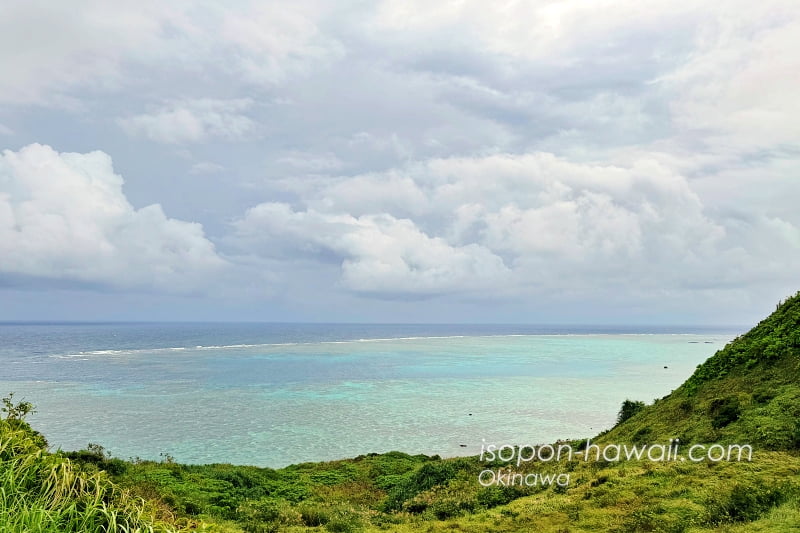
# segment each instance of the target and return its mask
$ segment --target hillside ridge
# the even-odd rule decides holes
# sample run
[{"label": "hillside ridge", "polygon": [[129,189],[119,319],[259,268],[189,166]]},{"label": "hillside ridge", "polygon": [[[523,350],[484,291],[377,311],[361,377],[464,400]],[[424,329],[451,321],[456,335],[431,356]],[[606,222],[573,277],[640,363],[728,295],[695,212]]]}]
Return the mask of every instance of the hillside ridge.
[{"label": "hillside ridge", "polygon": [[602,441],[629,441],[641,443],[680,438],[682,442],[713,442],[749,444],[772,450],[795,450],[800,448],[800,291],[777,305],[776,310],[746,333],[736,338],[700,365],[684,383],[668,395],[640,408],[634,414],[622,417],[618,425],[597,437]]}]

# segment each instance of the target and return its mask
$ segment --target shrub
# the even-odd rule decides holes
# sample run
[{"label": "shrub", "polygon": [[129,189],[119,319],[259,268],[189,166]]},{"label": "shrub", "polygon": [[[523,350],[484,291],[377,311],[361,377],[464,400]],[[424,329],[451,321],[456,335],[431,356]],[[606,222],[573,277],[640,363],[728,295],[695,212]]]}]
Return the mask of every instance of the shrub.
[{"label": "shrub", "polygon": [[293,525],[302,525],[302,516],[286,502],[269,499],[263,499],[248,502],[238,509],[239,519],[247,533],[270,533],[280,531],[282,527]]},{"label": "shrub", "polygon": [[452,498],[439,498],[430,505],[429,504],[427,511],[434,517],[439,520],[443,520],[458,516],[464,512],[472,510],[472,506]]},{"label": "shrub", "polygon": [[476,500],[479,505],[487,509],[506,504],[525,495],[519,488],[512,486],[491,486],[484,488],[477,493]]},{"label": "shrub", "polygon": [[122,475],[127,471],[127,463],[120,459],[111,457],[101,445],[89,443],[86,449],[72,452],[63,452],[63,455],[72,461],[82,465],[92,465],[95,469],[105,471],[113,476]]},{"label": "shrub", "polygon": [[331,518],[329,509],[323,507],[319,504],[315,504],[311,502],[305,502],[298,507],[303,523],[307,526],[312,527],[322,526],[328,523]]},{"label": "shrub", "polygon": [[681,412],[685,415],[691,413],[694,407],[694,402],[691,401],[687,399],[683,399],[679,404],[678,407]]},{"label": "shrub", "polygon": [[768,510],[784,501],[791,495],[796,493],[796,488],[788,483],[778,487],[770,486],[760,483],[753,485],[746,485],[738,483],[719,500],[711,503],[709,507],[709,523],[718,524],[724,522],[736,522],[756,520]]},{"label": "shrub", "polygon": [[624,422],[629,419],[642,410],[645,406],[644,402],[640,401],[634,401],[627,399],[623,401],[617,417],[617,424],[620,424]]},{"label": "shrub", "polygon": [[711,424],[714,429],[720,429],[737,420],[740,414],[740,407],[738,399],[734,397],[729,397],[723,399],[717,398],[711,401],[709,408],[711,416]]},{"label": "shrub", "polygon": [[647,444],[651,439],[653,433],[651,427],[642,427],[637,430],[632,437],[633,444]]},{"label": "shrub", "polygon": [[362,529],[362,525],[361,520],[357,513],[345,508],[341,508],[334,510],[329,520],[325,525],[325,529],[334,533],[350,533]]},{"label": "shrub", "polygon": [[6,413],[5,420],[24,420],[27,415],[36,412],[33,404],[26,401],[22,401],[15,404],[13,401],[14,394],[13,392],[0,400],[4,406],[0,410],[0,412]]},{"label": "shrub", "polygon": [[470,467],[464,460],[451,460],[443,461],[439,460],[423,464],[390,490],[384,505],[385,510],[392,511],[401,509],[404,502],[411,499],[418,494],[439,485],[444,485],[457,476],[460,472]]}]

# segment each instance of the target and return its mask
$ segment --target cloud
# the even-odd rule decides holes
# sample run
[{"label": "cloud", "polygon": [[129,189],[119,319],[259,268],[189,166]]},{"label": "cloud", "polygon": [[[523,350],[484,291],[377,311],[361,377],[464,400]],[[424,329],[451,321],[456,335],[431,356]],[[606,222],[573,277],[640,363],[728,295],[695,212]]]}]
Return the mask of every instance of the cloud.
[{"label": "cloud", "polygon": [[692,3],[687,1],[651,2],[646,8],[633,0],[608,0],[589,3],[576,3],[560,0],[547,0],[535,2],[511,2],[489,9],[479,0],[433,4],[422,1],[386,0],[375,10],[372,20],[376,35],[383,34],[385,39],[412,40],[422,35],[441,48],[448,41],[459,46],[483,50],[495,56],[538,61],[551,64],[567,61],[571,63],[579,62],[588,42],[593,42],[610,48],[633,34],[645,35],[655,28],[659,19],[670,25],[691,9]]},{"label": "cloud", "polygon": [[254,122],[243,113],[252,106],[252,101],[246,99],[230,100],[198,99],[185,101],[162,107],[154,112],[120,119],[119,124],[128,134],[144,136],[156,142],[174,144],[206,142],[213,139],[234,140],[242,139],[253,133],[255,126]]},{"label": "cloud", "polygon": [[183,292],[203,289],[211,278],[225,270],[226,262],[216,253],[214,245],[204,236],[202,225],[166,217],[160,205],[156,204],[137,209],[131,206],[122,191],[123,179],[113,171],[111,158],[103,152],[79,153],[59,153],[48,146],[33,144],[16,151],[5,150],[0,158],[0,275],[22,275],[35,278],[81,282],[113,287]]},{"label": "cloud", "polygon": [[306,74],[311,67],[329,63],[343,57],[344,51],[338,40],[320,30],[318,22],[324,19],[330,7],[323,2],[307,1],[288,4],[284,2],[255,2],[242,9],[224,9],[221,15],[219,28],[214,28],[214,36],[221,45],[221,53],[233,60],[236,74],[255,84],[272,84],[283,81],[290,77]]},{"label": "cloud", "polygon": [[327,173],[338,170],[341,167],[342,163],[334,154],[330,153],[317,154],[299,151],[293,151],[277,159],[277,163],[285,166],[289,169],[302,172],[315,173]]},{"label": "cloud", "polygon": [[796,97],[796,89],[800,83],[800,57],[794,52],[800,45],[800,6],[795,2],[772,1],[758,9],[724,9],[716,24],[705,26],[696,39],[696,46],[689,60],[657,80],[676,95],[672,104],[673,121],[691,141],[701,140],[706,146],[728,152],[755,152],[769,150],[800,150],[800,123],[786,118],[800,114],[800,103]]},{"label": "cloud", "polygon": [[189,172],[191,174],[214,174],[222,171],[226,168],[219,164],[211,162],[204,161],[195,163],[190,167]]},{"label": "cloud", "polygon": [[320,213],[313,210],[295,212],[289,205],[280,203],[263,203],[249,210],[235,225],[237,242],[262,255],[294,257],[300,254],[322,261],[341,261],[341,284],[348,289],[381,297],[403,295],[420,296],[446,293],[455,290],[479,290],[493,285],[509,272],[500,258],[479,245],[451,246],[444,238],[428,236],[407,219],[398,219],[390,215],[366,215],[359,217]]},{"label": "cloud", "polygon": [[201,72],[263,85],[275,84],[305,73],[314,66],[333,60],[342,54],[338,41],[318,31],[317,22],[325,13],[325,6],[313,1],[286,3],[247,3],[234,6],[211,1],[199,8],[195,2],[179,0],[167,6],[154,0],[144,0],[134,5],[109,5],[88,0],[80,0],[66,5],[43,5],[26,2],[4,2],[0,7],[0,62],[7,74],[0,79],[0,103],[72,106],[82,90],[96,94],[138,87],[143,70],[151,83],[164,78],[174,82],[177,74],[193,76]]},{"label": "cloud", "polygon": [[[284,203],[265,203],[253,208],[234,224],[239,245],[270,258],[304,256],[309,260],[340,265],[342,286],[353,290],[375,294],[468,292],[492,287],[494,296],[533,293],[539,290],[594,290],[596,285],[630,291],[659,287],[672,291],[770,282],[800,266],[800,228],[779,217],[733,218],[709,213],[687,179],[653,158],[643,157],[628,165],[576,163],[544,152],[430,160],[381,173],[338,178],[301,192],[298,209]],[[764,261],[763,234],[770,234],[771,261]]]},{"label": "cloud", "polygon": [[53,5],[19,2],[4,2],[0,8],[0,63],[7,74],[0,79],[0,103],[25,104],[60,105],[71,99],[68,89],[91,83],[94,89],[107,89],[123,82],[121,67],[125,59],[144,49],[157,45],[162,22],[170,11],[166,9],[161,16],[146,2],[135,7],[113,6],[89,2]]},{"label": "cloud", "polygon": [[[673,301],[678,312],[708,299],[718,310],[768,299],[796,288],[800,211],[796,207],[800,144],[796,88],[799,84],[800,8],[794,0],[712,2],[611,0],[514,2],[383,0],[375,3],[300,1],[294,2],[143,2],[125,7],[81,0],[66,7],[14,2],[0,4],[1,120],[15,135],[86,153],[100,146],[126,171],[126,192],[133,203],[161,202],[165,211],[185,220],[196,217],[221,249],[237,279],[286,292],[309,287],[321,309],[339,296],[366,305],[390,305],[377,299],[430,296],[457,307],[463,295],[491,294],[499,303],[483,307],[488,315],[505,301],[524,299],[542,307],[568,293],[599,308],[611,298],[633,302]],[[92,243],[110,239],[101,231]],[[62,269],[73,280],[75,266]]]}]

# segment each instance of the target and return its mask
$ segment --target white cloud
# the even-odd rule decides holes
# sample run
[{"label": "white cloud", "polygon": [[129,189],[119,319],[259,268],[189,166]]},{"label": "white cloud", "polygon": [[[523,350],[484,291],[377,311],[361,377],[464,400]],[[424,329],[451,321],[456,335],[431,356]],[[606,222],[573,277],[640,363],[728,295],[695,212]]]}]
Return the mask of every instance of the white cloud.
[{"label": "white cloud", "polygon": [[226,168],[219,164],[212,162],[205,161],[201,161],[193,164],[188,171],[192,174],[214,174],[222,171]]},{"label": "white cloud", "polygon": [[541,149],[542,128],[553,127],[547,149],[562,152],[576,144],[641,144],[674,136],[694,150],[699,148],[734,152],[798,148],[799,122],[785,119],[800,112],[796,89],[800,81],[800,59],[795,51],[800,47],[800,4],[792,0],[705,2],[661,0],[644,3],[633,0],[507,2],[489,7],[477,0],[433,4],[422,1],[389,0],[382,2],[370,20],[370,38],[384,46],[388,55],[398,50],[395,60],[447,80],[448,92],[455,104],[477,113],[493,114],[515,127],[514,117],[533,125],[535,147]]},{"label": "white cloud", "polygon": [[[579,164],[544,153],[430,160],[382,173],[344,177],[301,192],[301,211],[284,204],[266,203],[251,209],[235,226],[239,244],[270,257],[302,255],[321,262],[340,261],[343,286],[356,290],[385,294],[460,291],[489,287],[508,295],[534,287],[565,290],[592,289],[595,285],[637,291],[657,285],[670,290],[770,282],[800,266],[800,230],[792,222],[776,217],[753,217],[737,220],[711,216],[686,178],[654,159],[643,157],[626,166]],[[763,234],[770,233],[771,261],[764,261]]]},{"label": "white cloud", "polygon": [[299,151],[292,151],[277,159],[278,164],[285,165],[290,169],[294,171],[305,172],[313,174],[320,173],[327,173],[338,170],[342,166],[342,162],[335,154],[328,152],[321,154]]},{"label": "white cloud", "polygon": [[126,132],[132,135],[141,135],[157,142],[176,144],[204,142],[213,139],[238,140],[252,134],[255,129],[255,123],[244,114],[252,105],[252,101],[245,99],[229,100],[197,99],[184,101],[165,106],[153,112],[120,119],[119,123]]},{"label": "white cloud", "polygon": [[676,94],[672,103],[673,119],[683,134],[691,133],[690,141],[700,140],[717,150],[738,153],[772,149],[800,149],[800,122],[788,118],[800,115],[800,102],[797,97],[797,88],[800,84],[800,56],[795,52],[800,46],[800,5],[796,2],[767,1],[756,10],[751,4],[745,9],[732,9],[723,5],[716,24],[705,26],[696,38],[696,46],[689,60],[658,80]]},{"label": "white cloud", "polygon": [[[411,33],[421,33],[434,38],[445,39],[451,36],[449,31],[456,31],[456,37],[476,39],[475,46],[501,54],[538,59],[550,55],[563,55],[564,49],[590,32],[606,34],[608,30],[625,24],[617,15],[624,11],[627,17],[638,18],[635,8],[636,2],[613,2],[615,9],[609,9],[609,2],[576,3],[559,0],[548,0],[536,2],[509,2],[491,9],[478,0],[432,4],[423,0],[389,0],[381,3],[373,22],[382,31],[404,32],[409,38]],[[648,8],[659,11],[654,4]]]},{"label": "white cloud", "polygon": [[320,31],[316,23],[325,16],[330,6],[318,1],[301,2],[252,2],[244,9],[225,9],[221,16],[219,28],[215,30],[215,36],[222,45],[222,50],[231,50],[230,56],[237,74],[252,82],[260,84],[281,82],[294,75],[305,74],[311,66],[321,65],[339,59],[344,53],[341,43]]},{"label": "white cloud", "polygon": [[510,273],[501,259],[480,245],[451,246],[444,238],[428,236],[407,219],[398,219],[390,215],[366,215],[359,217],[343,214],[324,214],[312,210],[296,212],[287,204],[265,203],[252,208],[235,224],[237,241],[241,244],[264,255],[301,254],[325,260],[325,256],[331,254],[341,263],[341,284],[352,291],[382,295],[425,295],[446,293],[456,290],[480,290],[494,285]]},{"label": "white cloud", "polygon": [[138,209],[132,207],[122,191],[123,179],[113,171],[111,158],[103,152],[80,153],[59,153],[47,146],[32,144],[16,152],[5,150],[0,158],[0,272],[31,277],[78,281],[118,287],[184,291],[203,289],[211,276],[219,274],[227,263],[216,254],[214,245],[204,236],[202,225],[168,218],[158,204]]},{"label": "white cloud", "polygon": [[136,54],[140,50],[156,46],[163,21],[171,15],[171,10],[165,8],[159,13],[154,4],[145,2],[135,6],[92,2],[79,2],[68,4],[44,4],[10,1],[0,4],[0,62],[5,73],[0,79],[0,102],[50,105],[62,103],[70,88],[92,83],[94,90],[115,86],[122,82],[121,67],[126,58]]},{"label": "white cloud", "polygon": [[104,92],[139,86],[142,68],[157,78],[171,72],[192,75],[203,72],[258,84],[275,84],[305,73],[313,66],[334,60],[342,54],[339,43],[318,31],[317,22],[326,13],[325,6],[315,1],[284,3],[247,2],[234,5],[213,1],[201,3],[179,0],[166,5],[156,0],[142,0],[134,4],[97,2],[84,0],[63,4],[11,1],[0,3],[0,61],[5,75],[0,78],[0,103],[49,105],[68,105],[77,91]]}]

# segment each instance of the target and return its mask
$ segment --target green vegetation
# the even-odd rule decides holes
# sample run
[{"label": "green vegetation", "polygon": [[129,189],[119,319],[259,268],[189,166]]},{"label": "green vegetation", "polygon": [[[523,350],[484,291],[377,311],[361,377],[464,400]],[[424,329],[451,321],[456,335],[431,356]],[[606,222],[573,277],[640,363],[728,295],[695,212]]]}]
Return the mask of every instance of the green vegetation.
[{"label": "green vegetation", "polygon": [[731,375],[740,375],[750,372],[757,376],[771,365],[791,361],[797,367],[800,350],[800,292],[778,305],[776,311],[742,336],[736,339],[699,366],[697,370],[687,381],[682,388],[689,394],[697,393],[702,385],[719,380]]},{"label": "green vegetation", "polygon": [[[727,533],[800,531],[800,294],[782,303],[773,315],[711,357],[676,391],[650,405],[627,399],[620,408],[617,425],[591,441],[596,445],[633,444],[650,453],[678,437],[682,454],[692,444],[752,444],[752,460],[653,461],[643,458],[618,461],[607,457],[576,456],[555,461],[526,461],[518,465],[497,460],[481,462],[478,457],[446,459],[395,452],[365,455],[342,461],[294,465],[279,470],[233,465],[181,465],[165,455],[162,461],[124,461],[110,457],[100,445],[90,445],[82,451],[47,453],[45,440],[22,420],[33,406],[4,400],[6,420],[0,421],[0,531],[152,531],[195,530],[257,533],[282,531],[357,532],[485,532],[490,531]],[[493,478],[499,473],[548,476],[549,483],[483,485],[478,481]],[[568,483],[557,483],[556,475],[569,476]],[[572,442],[574,451],[587,444]]]},{"label": "green vegetation", "polygon": [[58,454],[47,453],[45,440],[24,421],[24,416],[32,411],[31,403],[23,402],[15,404],[11,395],[3,400],[5,419],[0,421],[0,532],[105,532],[166,532],[178,530],[177,522],[170,517],[166,520],[160,519],[152,505],[127,493],[111,483],[106,473],[101,471],[87,472],[83,468]]},{"label": "green vegetation", "polygon": [[8,420],[23,420],[27,415],[35,412],[35,409],[32,403],[26,401],[22,401],[15,404],[13,401],[14,394],[13,392],[7,397],[0,399],[4,407],[0,408],[0,412],[5,413],[5,418]]},{"label": "green vegetation", "polygon": [[[126,471],[114,478],[129,490],[185,517],[202,522],[211,530],[255,532],[288,531],[352,532],[359,531],[433,532],[540,531],[694,532],[759,531],[789,531],[800,522],[800,457],[794,452],[759,451],[750,462],[651,462],[646,460],[614,462],[577,459],[553,463],[529,462],[516,467],[498,462],[482,463],[476,458],[442,459],[394,452],[334,462],[296,465],[277,470],[225,465],[185,465],[163,462],[126,463]],[[481,486],[477,481],[482,470],[503,468],[526,474],[570,473],[569,486]]]},{"label": "green vegetation", "polygon": [[698,367],[694,374],[680,387],[667,396],[644,408],[600,437],[599,442],[635,442],[637,434],[646,434],[649,442],[680,438],[682,443],[748,443],[762,450],[797,450],[800,446],[800,292],[778,306],[777,310],[747,333],[734,340]]},{"label": "green vegetation", "polygon": [[644,402],[640,401],[634,401],[627,399],[623,401],[623,402],[620,410],[617,417],[617,424],[620,424],[626,421],[643,409],[645,406]]}]

